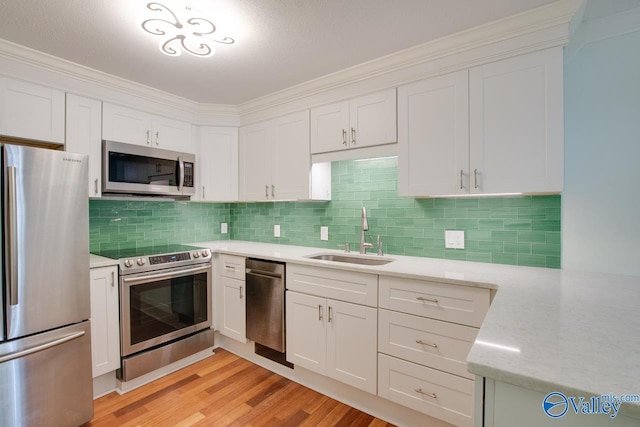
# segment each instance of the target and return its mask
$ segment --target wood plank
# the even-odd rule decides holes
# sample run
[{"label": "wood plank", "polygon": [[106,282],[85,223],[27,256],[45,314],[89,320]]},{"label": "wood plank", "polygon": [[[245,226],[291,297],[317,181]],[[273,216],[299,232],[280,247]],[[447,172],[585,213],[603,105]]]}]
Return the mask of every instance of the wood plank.
[{"label": "wood plank", "polygon": [[329,426],[386,427],[390,424],[343,404],[263,368],[222,349],[216,349],[216,354],[123,395],[111,393],[94,401],[94,418],[83,427],[212,426]]}]

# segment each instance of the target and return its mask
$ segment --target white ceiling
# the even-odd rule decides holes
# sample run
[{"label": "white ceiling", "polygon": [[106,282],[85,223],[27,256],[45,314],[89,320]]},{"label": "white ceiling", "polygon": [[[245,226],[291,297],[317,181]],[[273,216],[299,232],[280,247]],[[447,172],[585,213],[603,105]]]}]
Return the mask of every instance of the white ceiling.
[{"label": "white ceiling", "polygon": [[[140,13],[150,0],[0,0],[0,38],[79,64],[199,102],[217,104],[238,104],[419,44],[549,3],[554,0],[192,0],[190,4],[207,13],[218,28],[217,35],[234,37],[237,43],[230,45],[216,44],[216,55],[208,58],[199,58],[186,54],[174,58],[160,53],[158,38],[140,31]],[[157,0],[168,5],[176,0]]]}]

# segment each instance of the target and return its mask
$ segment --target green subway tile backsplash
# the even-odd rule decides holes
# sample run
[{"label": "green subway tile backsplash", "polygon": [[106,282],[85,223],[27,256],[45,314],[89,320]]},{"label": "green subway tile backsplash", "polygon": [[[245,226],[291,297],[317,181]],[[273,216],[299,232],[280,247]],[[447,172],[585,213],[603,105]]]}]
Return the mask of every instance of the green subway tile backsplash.
[{"label": "green subway tile backsplash", "polygon": [[[318,202],[237,203],[230,206],[232,239],[337,249],[342,244],[349,242],[353,251],[358,249],[360,234],[360,208],[367,207],[370,230],[367,238],[372,242],[381,234],[385,253],[519,265],[560,268],[560,196],[531,196],[421,199],[401,198],[397,197],[397,158],[386,158],[361,161],[341,161],[332,163],[332,202]],[[444,229],[465,230],[465,250],[454,250],[444,248]],[[320,228],[323,224],[329,227],[329,241],[320,241]],[[273,238],[273,224],[281,224],[281,238]]]},{"label": "green subway tile backsplash", "polygon": [[[92,251],[116,248],[230,239],[335,249],[346,242],[357,252],[360,236],[360,214],[362,205],[367,208],[369,225],[368,240],[373,242],[380,234],[386,254],[405,255],[554,268],[560,268],[560,195],[530,196],[413,199],[397,197],[397,158],[386,158],[361,161],[341,161],[332,163],[332,202],[292,202],[220,203],[90,200],[90,243]],[[444,229],[465,230],[465,250],[444,249]],[[329,241],[320,241],[320,226],[329,226]],[[220,222],[229,222],[230,234],[220,235]],[[280,224],[281,238],[273,238],[274,224]]]},{"label": "green subway tile backsplash", "polygon": [[229,240],[229,234],[224,235],[220,234],[220,222],[229,222],[229,204],[222,204],[186,202],[152,201],[128,201],[91,199],[89,203],[90,221],[90,252],[97,252],[106,250],[149,246],[156,245],[190,243],[200,241]]}]

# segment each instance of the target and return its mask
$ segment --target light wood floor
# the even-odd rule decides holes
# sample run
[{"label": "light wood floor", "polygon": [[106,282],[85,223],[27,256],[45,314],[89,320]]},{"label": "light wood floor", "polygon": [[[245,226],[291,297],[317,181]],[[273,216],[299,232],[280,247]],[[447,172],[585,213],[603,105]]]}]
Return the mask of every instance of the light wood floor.
[{"label": "light wood floor", "polygon": [[223,349],[217,349],[215,355],[120,396],[115,391],[94,401],[95,418],[85,427],[112,426],[331,426],[391,426],[385,422],[336,401],[245,360]]}]

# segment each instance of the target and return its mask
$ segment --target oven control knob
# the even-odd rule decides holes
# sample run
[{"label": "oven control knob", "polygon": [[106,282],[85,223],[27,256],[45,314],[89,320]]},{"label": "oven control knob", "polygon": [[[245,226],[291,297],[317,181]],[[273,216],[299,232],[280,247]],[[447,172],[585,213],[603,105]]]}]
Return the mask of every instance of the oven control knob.
[{"label": "oven control knob", "polygon": [[141,258],[139,258],[137,259],[137,263],[139,266],[143,266],[145,263],[145,259]]},{"label": "oven control knob", "polygon": [[198,251],[194,251],[193,253],[193,257],[195,258],[199,258],[200,256],[200,252]]},{"label": "oven control knob", "polygon": [[203,250],[202,253],[202,257],[208,257],[210,255],[209,250]]},{"label": "oven control knob", "polygon": [[125,267],[129,268],[133,266],[133,261],[130,259],[128,259],[124,261],[124,263]]}]

